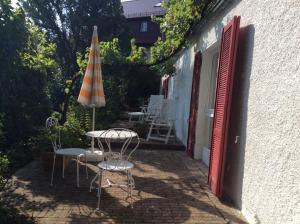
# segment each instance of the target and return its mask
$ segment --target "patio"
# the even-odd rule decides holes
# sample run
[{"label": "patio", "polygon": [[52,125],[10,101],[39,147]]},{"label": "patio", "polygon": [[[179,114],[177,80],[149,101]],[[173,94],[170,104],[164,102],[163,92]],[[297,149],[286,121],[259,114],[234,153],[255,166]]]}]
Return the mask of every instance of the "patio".
[{"label": "patio", "polygon": [[[126,192],[119,188],[106,188],[103,192],[101,199],[101,211],[95,211],[97,198],[95,189],[91,194],[88,190],[90,181],[95,173],[96,167],[89,164],[89,180],[85,179],[84,167],[81,167],[80,188],[75,188],[75,164],[71,163],[66,169],[65,179],[61,179],[61,170],[56,169],[53,188],[49,186],[50,174],[42,170],[40,161],[35,161],[15,173],[6,192],[2,196],[7,203],[11,203],[21,211],[34,218],[37,223],[110,223],[203,223],[207,224],[212,223],[216,224],[233,223],[246,223],[240,214],[230,207],[220,203],[216,197],[211,194],[206,183],[207,179],[206,170],[200,162],[189,158],[183,151],[144,150],[137,150],[134,158],[135,166],[133,170],[136,186],[133,194],[134,200],[134,209],[130,208]],[[122,180],[123,176],[114,173],[112,180]]]}]

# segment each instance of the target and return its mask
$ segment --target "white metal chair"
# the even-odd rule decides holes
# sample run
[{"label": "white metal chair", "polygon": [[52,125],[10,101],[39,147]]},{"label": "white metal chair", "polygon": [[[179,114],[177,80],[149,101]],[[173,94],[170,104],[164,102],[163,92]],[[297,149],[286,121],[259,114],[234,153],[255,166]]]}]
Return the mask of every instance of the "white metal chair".
[{"label": "white metal chair", "polygon": [[145,105],[141,107],[141,111],[139,112],[128,112],[129,120],[129,122],[133,122],[132,118],[135,117],[136,117],[139,119],[136,121],[140,122],[144,120],[148,122],[151,122],[153,118],[154,117],[155,117],[160,110],[162,102],[162,101],[164,97],[163,95],[151,95],[149,99],[148,105]]},{"label": "white metal chair", "polygon": [[53,178],[55,167],[56,156],[61,154],[63,163],[62,170],[62,178],[64,178],[65,161],[65,157],[67,156],[76,158],[77,168],[77,187],[79,187],[79,170],[80,158],[85,157],[86,175],[87,179],[88,177],[87,163],[86,156],[86,152],[84,149],[80,148],[62,148],[61,145],[60,129],[58,124],[58,120],[52,117],[48,117],[46,121],[46,128],[50,131],[51,135],[51,140],[54,152],[53,163],[51,178],[51,181],[50,185],[53,186]]},{"label": "white metal chair", "polygon": [[[127,187],[128,193],[128,197],[130,197],[130,203],[132,207],[132,192],[135,185],[134,180],[131,173],[131,169],[135,166],[131,161],[132,155],[138,147],[140,141],[137,133],[133,132],[132,130],[119,128],[113,128],[115,129],[110,129],[105,132],[98,140],[99,141],[104,138],[105,139],[105,143],[108,149],[108,153],[105,160],[101,162],[97,165],[99,169],[98,176],[98,193],[97,191],[98,198],[97,209],[99,209],[101,196],[101,192],[102,188],[107,187],[116,186],[123,187]],[[116,184],[112,183],[109,179],[107,179],[108,185],[102,186],[102,180],[105,172],[119,172],[127,174],[127,184]],[[112,145],[116,143],[119,147],[119,151],[112,151]]]},{"label": "white metal chair", "polygon": [[[163,99],[162,101],[162,105],[160,110],[156,117],[154,117],[151,123],[147,138],[147,142],[151,139],[160,141],[164,141],[165,144],[167,144],[171,135],[173,129],[175,139],[174,121],[176,120],[175,104],[174,100],[170,99]],[[162,134],[161,131],[162,131],[166,132]]]}]

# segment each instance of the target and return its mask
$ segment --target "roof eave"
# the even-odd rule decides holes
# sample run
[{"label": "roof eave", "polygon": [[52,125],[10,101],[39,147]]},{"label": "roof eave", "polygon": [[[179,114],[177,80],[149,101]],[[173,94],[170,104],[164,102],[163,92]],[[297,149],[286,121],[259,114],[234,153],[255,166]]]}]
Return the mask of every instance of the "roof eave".
[{"label": "roof eave", "polygon": [[[212,2],[212,6],[208,7],[206,11],[206,12],[202,13],[204,14],[199,23],[198,23],[193,31],[193,33],[189,39],[192,39],[196,37],[194,36],[201,34],[205,25],[207,25],[207,23],[212,21],[216,16],[216,15],[224,9],[231,3],[235,0],[215,0],[213,1]],[[178,58],[183,52],[186,48],[184,48],[176,54],[175,53],[174,58]]]},{"label": "roof eave", "polygon": [[229,4],[233,2],[235,0],[213,0],[210,7],[209,5],[207,9],[203,14],[203,16],[200,21],[195,28],[194,33],[193,37],[196,33],[197,34],[201,33],[202,30],[205,25],[215,19],[217,14],[226,8]]}]

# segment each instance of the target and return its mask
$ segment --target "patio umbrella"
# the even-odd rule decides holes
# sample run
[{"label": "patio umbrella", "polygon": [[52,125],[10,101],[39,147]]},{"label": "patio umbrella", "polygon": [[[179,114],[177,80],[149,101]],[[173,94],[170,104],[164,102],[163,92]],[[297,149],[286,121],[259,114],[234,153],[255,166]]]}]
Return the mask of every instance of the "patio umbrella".
[{"label": "patio umbrella", "polygon": [[[95,107],[104,107],[106,103],[105,101],[105,97],[103,88],[103,84],[101,66],[98,36],[97,31],[97,26],[94,27],[91,46],[89,54],[89,58],[84,77],[80,92],[78,98],[78,102],[85,106],[93,108],[92,126],[92,130],[95,131]],[[92,138],[92,151],[94,151],[94,138]]]}]

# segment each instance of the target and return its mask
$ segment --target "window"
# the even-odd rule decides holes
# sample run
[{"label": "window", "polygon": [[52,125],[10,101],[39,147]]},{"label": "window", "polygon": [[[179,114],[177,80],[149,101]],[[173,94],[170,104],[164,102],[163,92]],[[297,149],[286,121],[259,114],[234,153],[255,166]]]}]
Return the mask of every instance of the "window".
[{"label": "window", "polygon": [[147,21],[145,21],[141,23],[140,32],[147,32],[148,25]]}]

